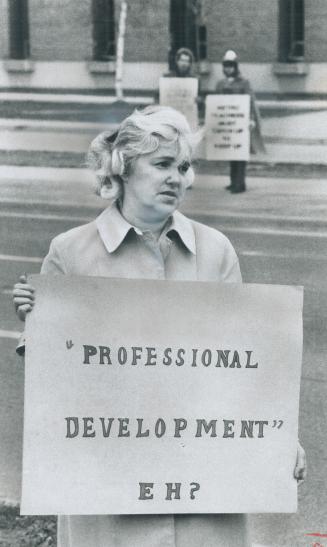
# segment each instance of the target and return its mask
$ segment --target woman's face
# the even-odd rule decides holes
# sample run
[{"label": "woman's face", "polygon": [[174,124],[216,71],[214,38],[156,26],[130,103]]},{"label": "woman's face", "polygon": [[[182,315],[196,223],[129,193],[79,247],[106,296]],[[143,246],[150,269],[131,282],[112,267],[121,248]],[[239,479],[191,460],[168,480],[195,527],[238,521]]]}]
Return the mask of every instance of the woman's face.
[{"label": "woman's face", "polygon": [[181,74],[185,74],[189,72],[191,68],[191,59],[189,56],[189,55],[183,53],[183,54],[180,55],[177,60],[176,63],[178,70]]},{"label": "woman's face", "polygon": [[124,191],[123,206],[132,206],[134,210],[140,217],[154,221],[168,218],[178,207],[183,200],[187,184],[187,178],[186,174],[190,166],[188,157],[183,158],[180,153],[176,144],[165,143],[160,145],[158,149],[154,152],[149,154],[139,156],[132,165],[131,170],[124,184]]},{"label": "woman's face", "polygon": [[235,75],[236,71],[235,65],[229,64],[224,64],[223,67],[223,71],[226,77],[232,77]]}]

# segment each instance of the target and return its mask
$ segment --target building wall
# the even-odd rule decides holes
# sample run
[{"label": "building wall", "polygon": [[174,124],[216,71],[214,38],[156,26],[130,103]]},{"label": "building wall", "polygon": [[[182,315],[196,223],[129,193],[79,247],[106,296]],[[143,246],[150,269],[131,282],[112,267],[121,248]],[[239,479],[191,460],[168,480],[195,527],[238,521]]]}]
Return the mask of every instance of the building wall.
[{"label": "building wall", "polygon": [[327,12],[327,4],[326,0],[305,0],[305,57],[308,62],[327,62],[327,34],[326,30]]},{"label": "building wall", "polygon": [[[243,62],[275,62],[278,56],[278,10],[279,0],[216,0],[203,0],[204,21],[207,25],[208,41],[208,57],[210,62],[219,62],[225,49],[236,49]],[[92,17],[91,8],[92,0],[29,0],[29,9],[31,56],[33,60],[70,61],[78,61],[92,59]],[[127,18],[125,49],[125,59],[129,62],[166,62],[169,45],[169,0],[130,0]],[[310,62],[327,62],[327,36],[325,25],[327,18],[327,0],[306,0],[305,46],[306,60]],[[8,0],[0,0],[0,56],[5,59],[8,55]],[[119,0],[115,0],[117,21],[119,14]]]},{"label": "building wall", "polygon": [[204,0],[204,14],[208,35],[208,59],[214,62],[220,60],[225,50],[235,48],[243,62],[272,62],[277,59],[278,51],[278,0]]},{"label": "building wall", "polygon": [[[250,79],[256,91],[281,94],[294,93],[327,94],[327,34],[324,27],[327,16],[327,0],[305,0],[306,14],[305,54],[308,65],[302,75],[276,74],[274,68],[278,55],[278,16],[279,0],[203,0],[203,13],[208,35],[208,73],[202,76],[202,89],[212,91],[221,75],[221,58],[226,49],[235,49],[239,54],[242,72]],[[88,63],[92,58],[92,0],[29,0],[30,41],[31,45],[31,63],[0,62],[0,88],[19,88],[104,89],[113,90],[115,81],[114,66],[96,73]],[[123,85],[126,89],[138,91],[156,89],[160,75],[167,70],[169,43],[169,12],[170,0],[130,0],[126,23],[124,77]],[[5,60],[8,56],[8,0],[0,0],[0,57]],[[115,0],[116,28],[119,20],[119,0]]]},{"label": "building wall", "polygon": [[[129,2],[127,18],[125,46],[125,58],[127,62],[165,62],[167,58],[169,43],[169,0],[134,0]],[[120,11],[118,5],[116,11]]]},{"label": "building wall", "polygon": [[59,61],[74,61],[91,59],[92,53],[92,49],[91,0],[29,0],[30,43],[31,49],[31,58],[42,61],[48,60]]}]

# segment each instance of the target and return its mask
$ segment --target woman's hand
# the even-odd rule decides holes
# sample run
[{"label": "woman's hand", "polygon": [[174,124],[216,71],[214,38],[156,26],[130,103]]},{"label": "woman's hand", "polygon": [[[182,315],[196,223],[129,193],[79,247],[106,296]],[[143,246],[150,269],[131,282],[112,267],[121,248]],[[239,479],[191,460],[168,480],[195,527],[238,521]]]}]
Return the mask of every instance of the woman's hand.
[{"label": "woman's hand", "polygon": [[14,285],[13,294],[13,300],[16,312],[20,320],[25,321],[26,315],[28,313],[33,309],[34,304],[35,296],[34,297],[35,290],[32,286],[27,283],[27,279],[26,274],[19,277],[19,282]]},{"label": "woman's hand", "polygon": [[298,441],[297,453],[296,466],[295,464],[294,475],[295,479],[297,479],[299,485],[303,483],[307,473],[306,455],[304,450],[300,443]]}]

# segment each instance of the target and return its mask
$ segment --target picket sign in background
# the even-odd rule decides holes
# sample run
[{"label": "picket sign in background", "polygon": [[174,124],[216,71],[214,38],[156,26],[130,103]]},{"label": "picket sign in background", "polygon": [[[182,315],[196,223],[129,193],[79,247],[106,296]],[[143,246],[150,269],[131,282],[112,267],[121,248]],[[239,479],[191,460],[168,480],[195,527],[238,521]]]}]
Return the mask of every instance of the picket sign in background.
[{"label": "picket sign in background", "polygon": [[249,127],[250,119],[250,95],[227,95],[208,95],[206,98],[206,116],[205,121],[206,135],[205,139],[206,143],[206,159],[211,160],[248,161],[250,156],[250,131]]},{"label": "picket sign in background", "polygon": [[192,128],[195,130],[198,124],[198,113],[196,99],[198,95],[198,82],[197,78],[175,78],[161,77],[159,81],[159,87],[160,105],[169,106],[178,110],[184,114]]}]

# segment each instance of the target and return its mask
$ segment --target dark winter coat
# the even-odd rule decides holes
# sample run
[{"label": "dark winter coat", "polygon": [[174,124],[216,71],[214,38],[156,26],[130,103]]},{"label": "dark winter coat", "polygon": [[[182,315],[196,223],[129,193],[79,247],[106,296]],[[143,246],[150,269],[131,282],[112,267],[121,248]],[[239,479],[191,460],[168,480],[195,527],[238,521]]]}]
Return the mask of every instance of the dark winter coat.
[{"label": "dark winter coat", "polygon": [[256,102],[255,95],[248,80],[242,77],[239,72],[234,79],[226,78],[221,79],[217,84],[216,89],[216,93],[221,94],[246,94],[250,95],[250,112],[251,120],[255,121],[255,126],[251,132],[251,153],[265,152],[265,147],[261,131],[261,119],[259,110]]}]

